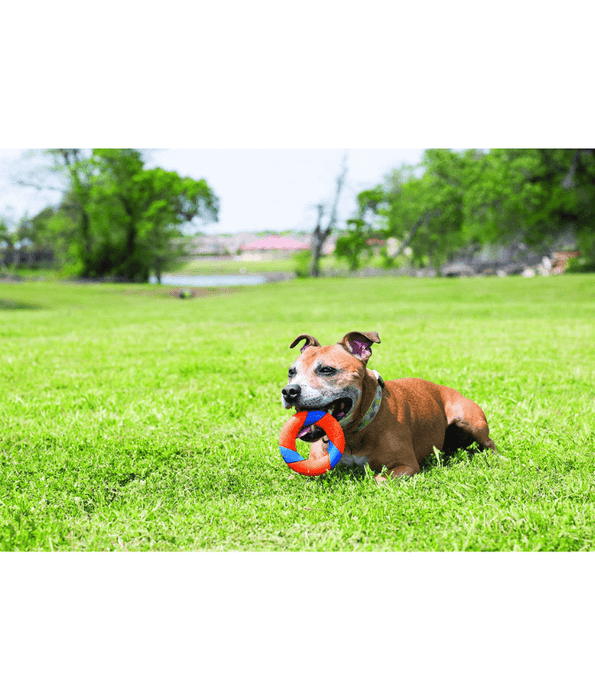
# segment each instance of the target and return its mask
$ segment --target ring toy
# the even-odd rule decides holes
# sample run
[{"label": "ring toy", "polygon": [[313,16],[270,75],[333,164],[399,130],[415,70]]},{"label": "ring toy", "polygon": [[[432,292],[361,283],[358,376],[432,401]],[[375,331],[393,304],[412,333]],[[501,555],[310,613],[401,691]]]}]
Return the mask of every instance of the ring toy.
[{"label": "ring toy", "polygon": [[[303,475],[313,476],[322,474],[333,468],[339,461],[345,448],[345,438],[340,424],[329,413],[322,411],[303,411],[293,415],[285,424],[282,429],[279,440],[281,456],[290,468]],[[301,429],[311,425],[316,425],[322,429],[329,438],[328,453],[319,458],[305,459],[296,451],[296,439]]]}]

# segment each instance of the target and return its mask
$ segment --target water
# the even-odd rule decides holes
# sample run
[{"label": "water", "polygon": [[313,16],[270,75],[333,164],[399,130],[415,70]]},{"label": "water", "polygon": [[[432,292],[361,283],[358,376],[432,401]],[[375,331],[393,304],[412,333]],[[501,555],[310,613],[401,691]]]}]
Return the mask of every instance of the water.
[{"label": "water", "polygon": [[[204,287],[231,286],[256,285],[266,283],[267,279],[263,276],[255,275],[184,275],[164,274],[162,277],[162,284],[176,286]],[[153,284],[157,284],[157,277],[151,276],[149,281]]]}]

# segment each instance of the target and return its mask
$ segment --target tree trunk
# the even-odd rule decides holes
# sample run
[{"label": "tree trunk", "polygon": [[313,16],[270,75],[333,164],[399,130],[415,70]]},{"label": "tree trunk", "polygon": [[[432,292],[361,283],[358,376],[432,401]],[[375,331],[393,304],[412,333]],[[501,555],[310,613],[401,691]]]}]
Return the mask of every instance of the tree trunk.
[{"label": "tree trunk", "polygon": [[71,176],[73,185],[73,189],[80,211],[81,217],[80,232],[84,247],[85,255],[88,262],[90,260],[91,252],[90,218],[87,210],[88,196],[88,187],[81,182],[78,169],[80,162],[79,153],[79,149],[56,149],[62,156],[65,164]]},{"label": "tree trunk", "polygon": [[312,235],[311,248],[312,256],[311,277],[320,277],[320,259],[322,252],[322,248],[325,238],[320,225],[324,209],[323,205],[318,204],[318,219],[316,227]]},{"label": "tree trunk", "polygon": [[119,196],[128,219],[126,223],[126,229],[125,248],[122,263],[120,267],[120,274],[127,280],[133,282],[139,282],[146,281],[148,276],[139,264],[137,247],[138,231],[133,208],[129,200],[124,195]]},{"label": "tree trunk", "polygon": [[155,262],[155,274],[157,281],[158,285],[162,283],[162,279],[161,264],[162,262],[160,258],[157,258]]},{"label": "tree trunk", "polygon": [[318,219],[316,227],[312,235],[311,249],[312,255],[311,276],[316,277],[320,277],[320,259],[322,255],[322,249],[325,242],[331,234],[336,222],[337,208],[339,199],[347,173],[347,152],[343,160],[342,169],[337,179],[335,197],[328,224],[326,228],[322,231],[321,223],[325,207],[321,204],[318,205]]}]

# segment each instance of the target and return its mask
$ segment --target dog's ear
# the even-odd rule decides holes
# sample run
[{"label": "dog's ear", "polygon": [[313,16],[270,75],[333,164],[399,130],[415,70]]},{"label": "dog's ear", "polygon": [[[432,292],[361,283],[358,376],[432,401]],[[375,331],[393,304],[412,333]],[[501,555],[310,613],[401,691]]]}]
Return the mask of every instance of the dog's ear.
[{"label": "dog's ear", "polygon": [[372,353],[371,348],[373,343],[381,343],[378,333],[374,332],[350,332],[338,343],[344,347],[354,356],[366,364]]},{"label": "dog's ear", "polygon": [[296,346],[301,340],[305,339],[306,343],[301,347],[300,352],[302,352],[308,347],[322,347],[317,339],[310,335],[302,334],[297,337],[291,344],[289,347],[292,348]]}]

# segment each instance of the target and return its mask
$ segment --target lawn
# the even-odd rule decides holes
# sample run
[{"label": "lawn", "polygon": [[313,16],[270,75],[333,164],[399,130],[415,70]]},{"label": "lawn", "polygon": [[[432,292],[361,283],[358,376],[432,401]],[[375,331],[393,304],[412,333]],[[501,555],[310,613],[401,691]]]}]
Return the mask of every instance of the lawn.
[{"label": "lawn", "polygon": [[[595,550],[595,275],[561,277],[445,279],[386,278],[297,280],[178,299],[165,288],[127,285],[27,282],[0,285],[0,550],[84,551],[209,550],[339,551],[466,550],[508,551]],[[417,476],[378,486],[368,470],[340,468],[313,479],[294,474],[281,460],[276,439],[289,414],[281,408],[280,391],[296,352],[287,346],[300,333],[311,333],[324,343],[334,342],[351,330],[377,330],[382,340],[369,364],[387,378],[417,376],[457,388],[484,408],[494,439],[504,458],[461,453],[445,463],[441,456],[428,458]]]}]

